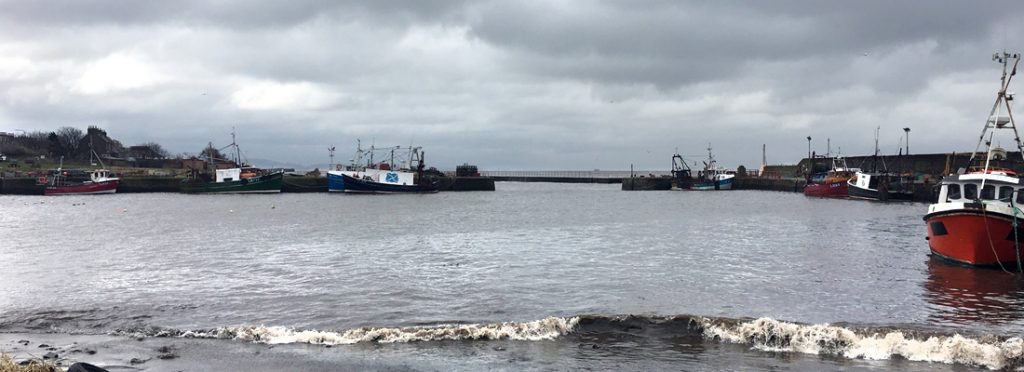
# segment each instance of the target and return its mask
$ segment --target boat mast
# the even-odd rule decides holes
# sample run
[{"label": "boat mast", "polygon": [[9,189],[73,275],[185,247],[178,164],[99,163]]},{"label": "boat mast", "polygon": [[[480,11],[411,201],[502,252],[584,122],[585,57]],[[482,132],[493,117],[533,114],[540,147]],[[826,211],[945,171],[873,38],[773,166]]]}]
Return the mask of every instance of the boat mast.
[{"label": "boat mast", "polygon": [[707,149],[709,154],[708,161],[706,165],[706,173],[712,171],[714,167],[715,163],[715,162],[712,155],[712,150],[710,142]]},{"label": "boat mast", "polygon": [[[991,129],[1012,129],[1014,133],[1014,139],[1024,161],[1024,146],[1021,142],[1010,107],[1010,102],[1013,98],[1012,94],[1007,93],[1008,86],[1016,72],[1018,64],[1020,60],[1020,53],[1014,53],[1012,54],[1005,52],[993,54],[993,60],[1002,64],[1002,72],[1000,90],[998,91],[996,99],[981,133],[975,149],[970,158],[968,165],[973,164],[982,143],[984,141],[991,151],[991,141],[992,135],[990,134],[990,140],[985,142],[985,134]],[[1007,120],[1003,121],[998,115],[1001,111],[1004,106],[1007,112]],[[1007,68],[1010,59],[1013,59],[1013,66],[1011,72],[1007,75]],[[986,158],[986,169],[988,163]]]},{"label": "boat mast", "polygon": [[207,148],[206,163],[208,170],[212,172],[216,170],[216,165],[214,155],[214,149],[211,141],[210,141]]},{"label": "boat mast", "polygon": [[877,165],[879,149],[879,136],[880,126],[877,126],[874,139],[875,141],[874,153],[872,157],[872,167],[871,172],[876,174],[877,170]]},{"label": "boat mast", "polygon": [[328,148],[330,160],[328,171],[329,171],[335,168],[333,160],[334,158],[335,146],[332,146]]}]

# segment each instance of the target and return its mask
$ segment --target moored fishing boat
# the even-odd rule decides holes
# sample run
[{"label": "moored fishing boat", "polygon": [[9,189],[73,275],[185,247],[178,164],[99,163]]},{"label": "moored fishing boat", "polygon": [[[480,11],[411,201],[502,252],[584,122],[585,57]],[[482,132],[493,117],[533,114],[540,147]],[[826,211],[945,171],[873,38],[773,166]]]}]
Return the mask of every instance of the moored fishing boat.
[{"label": "moored fishing boat", "polygon": [[913,200],[914,194],[912,188],[909,187],[909,183],[904,176],[897,174],[892,174],[885,172],[857,172],[848,182],[848,191],[851,198],[887,201],[888,200],[897,200],[908,201]]},{"label": "moored fishing boat", "polygon": [[[1024,217],[1019,205],[1024,203],[1024,184],[1017,173],[1000,165],[1006,158],[1004,152],[992,146],[995,131],[1001,129],[1012,130],[1018,150],[1024,148],[1017,133],[1010,106],[1013,96],[1006,91],[1020,61],[1019,54],[994,54],[993,59],[1003,64],[1003,71],[1000,88],[975,150],[971,157],[967,170],[962,168],[956,173],[943,178],[936,203],[930,205],[924,219],[926,223],[928,244],[933,255],[963,264],[986,266],[999,266],[1004,268],[1008,265],[1020,270],[1020,244],[1024,237],[1024,231],[1019,227]],[[978,159],[979,150],[983,142],[987,146],[984,159]],[[1013,60],[1013,70],[1008,73],[1007,68],[1009,60]],[[1001,114],[1004,108],[1007,114]]]},{"label": "moored fishing boat", "polygon": [[670,190],[678,191],[691,189],[693,182],[693,178],[691,173],[691,169],[681,155],[679,155],[678,152],[672,156],[672,182]]},{"label": "moored fishing boat", "polygon": [[892,200],[913,200],[913,194],[911,178],[899,174],[890,172],[883,158],[879,158],[878,135],[878,130],[876,127],[875,138],[875,148],[868,170],[856,172],[854,176],[848,180],[848,191],[851,198],[885,201]]},{"label": "moored fishing boat", "polygon": [[192,179],[182,183],[181,190],[186,193],[279,193],[283,185],[283,172],[268,172],[253,168],[229,168],[215,170],[214,177],[209,179],[199,175]]},{"label": "moored fishing boat", "polygon": [[698,172],[698,176],[691,184],[691,190],[707,191],[708,190],[731,190],[735,175],[735,171],[730,171],[718,166],[716,161],[713,157],[710,145],[708,146],[708,160],[704,162],[704,169]]},{"label": "moored fishing boat", "polygon": [[[367,150],[362,149],[361,144],[357,143],[357,150],[356,155],[349,166],[338,165],[335,170],[327,171],[328,191],[333,192],[383,194],[406,193],[433,193],[438,192],[438,188],[423,176],[424,164],[424,154],[420,147],[397,147],[377,148],[373,146]],[[378,161],[375,157],[376,152],[385,152],[386,159]]]},{"label": "moored fishing boat", "polygon": [[89,179],[84,181],[70,181],[68,178],[68,172],[62,169],[58,169],[48,178],[40,181],[47,181],[44,191],[44,195],[73,195],[96,194],[111,194],[115,193],[119,182],[119,178],[113,176],[111,172],[105,169],[97,169],[89,172]]},{"label": "moored fishing boat", "polygon": [[235,135],[232,131],[232,143],[220,150],[231,148],[234,150],[235,160],[226,163],[232,165],[226,168],[218,168],[218,164],[225,164],[224,159],[219,159],[215,156],[219,150],[214,150],[211,143],[203,153],[204,158],[202,169],[192,169],[187,179],[181,183],[181,192],[189,193],[279,193],[283,185],[283,171],[269,171],[244,165],[240,149],[235,140]]},{"label": "moored fishing boat", "polygon": [[824,197],[844,197],[848,196],[848,189],[847,182],[859,169],[847,167],[845,158],[839,156],[832,158],[832,168],[817,182],[809,183],[803,189],[805,196]]}]

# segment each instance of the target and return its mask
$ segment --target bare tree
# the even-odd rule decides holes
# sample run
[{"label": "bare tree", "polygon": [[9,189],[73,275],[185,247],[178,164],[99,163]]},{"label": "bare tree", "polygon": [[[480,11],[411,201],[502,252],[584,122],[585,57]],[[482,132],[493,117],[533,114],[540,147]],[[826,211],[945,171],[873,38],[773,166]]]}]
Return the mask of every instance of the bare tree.
[{"label": "bare tree", "polygon": [[155,142],[146,142],[137,146],[143,146],[147,147],[153,151],[156,155],[162,158],[170,158],[170,153],[164,149],[161,145]]},{"label": "bare tree", "polygon": [[80,154],[80,143],[84,136],[83,131],[77,128],[65,126],[60,128],[56,131],[57,139],[62,155],[69,157],[73,157]]},{"label": "bare tree", "polygon": [[214,147],[211,142],[207,147],[202,149],[199,153],[202,156],[208,156],[214,158],[212,159],[225,160],[226,156],[218,149]]},{"label": "bare tree", "polygon": [[37,131],[27,132],[21,136],[36,142],[41,143],[45,143],[48,138],[49,132],[42,131],[36,130]]}]

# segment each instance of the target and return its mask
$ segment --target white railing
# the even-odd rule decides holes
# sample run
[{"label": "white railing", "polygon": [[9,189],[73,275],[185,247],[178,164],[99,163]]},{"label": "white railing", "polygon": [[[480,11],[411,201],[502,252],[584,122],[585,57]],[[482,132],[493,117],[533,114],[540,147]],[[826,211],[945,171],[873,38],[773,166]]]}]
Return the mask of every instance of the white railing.
[{"label": "white railing", "polygon": [[[546,177],[559,178],[628,178],[631,174],[629,170],[621,171],[608,171],[596,170],[586,171],[564,170],[546,170],[540,171],[535,170],[531,171],[481,171],[481,176],[490,177],[513,177],[536,178]],[[655,177],[670,176],[672,172],[666,171],[633,171],[634,176]]]}]

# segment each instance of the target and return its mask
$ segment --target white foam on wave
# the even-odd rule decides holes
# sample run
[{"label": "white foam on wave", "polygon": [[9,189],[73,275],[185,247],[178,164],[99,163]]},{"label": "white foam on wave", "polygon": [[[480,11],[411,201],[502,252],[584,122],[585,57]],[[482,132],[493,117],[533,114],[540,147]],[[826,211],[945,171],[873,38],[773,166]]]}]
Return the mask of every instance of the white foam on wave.
[{"label": "white foam on wave", "polygon": [[541,320],[525,322],[508,322],[488,324],[461,324],[424,327],[382,328],[367,327],[340,331],[300,330],[275,326],[237,327],[224,327],[206,331],[190,331],[179,334],[178,337],[212,338],[224,338],[271,344],[303,343],[331,345],[352,344],[363,342],[392,343],[424,341],[455,340],[497,340],[501,339],[537,341],[553,339],[573,331],[580,318],[549,317]]},{"label": "white foam on wave", "polygon": [[700,321],[705,338],[722,340],[726,342],[748,344],[759,350],[839,355],[849,358],[884,360],[897,356],[913,361],[919,361],[980,366],[997,369],[1019,364],[1024,358],[1024,340],[1018,337],[1005,339],[979,340],[955,334],[950,336],[929,336],[923,339],[917,339],[900,331],[878,332],[863,335],[847,328],[825,324],[807,325],[779,321],[769,318],[762,318],[731,325],[702,317]]}]

